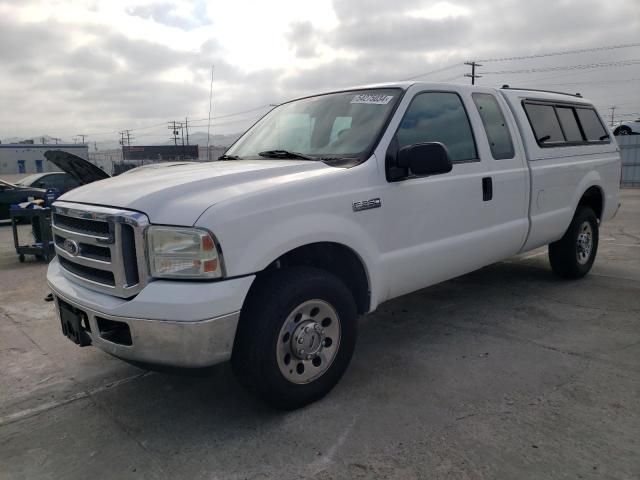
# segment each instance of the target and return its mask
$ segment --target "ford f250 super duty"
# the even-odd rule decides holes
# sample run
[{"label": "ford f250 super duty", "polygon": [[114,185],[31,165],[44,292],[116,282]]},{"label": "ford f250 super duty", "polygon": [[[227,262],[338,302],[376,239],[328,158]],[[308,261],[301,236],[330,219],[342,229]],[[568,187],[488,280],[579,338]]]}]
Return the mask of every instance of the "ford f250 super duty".
[{"label": "ford f250 super duty", "polygon": [[338,91],[294,100],[278,106],[256,123],[216,162],[179,164],[137,170],[72,190],[54,203],[53,226],[57,256],[49,265],[47,279],[55,297],[64,334],[80,346],[92,345],[132,363],[181,367],[203,367],[229,360],[242,384],[275,407],[290,409],[304,405],[325,395],[341,378],[355,349],[358,315],[370,312],[386,300],[450,279],[522,252],[548,245],[551,269],[562,278],[576,279],[589,273],[597,253],[599,224],[613,216],[619,207],[620,155],[612,135],[591,103],[576,95],[504,87],[499,89],[446,84],[394,83]]}]

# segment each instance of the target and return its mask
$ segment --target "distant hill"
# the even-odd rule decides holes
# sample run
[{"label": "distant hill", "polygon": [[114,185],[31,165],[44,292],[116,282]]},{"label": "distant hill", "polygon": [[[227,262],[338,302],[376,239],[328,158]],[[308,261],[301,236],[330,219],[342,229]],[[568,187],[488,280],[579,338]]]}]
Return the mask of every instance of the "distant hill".
[{"label": "distant hill", "polygon": [[[116,140],[94,141],[90,135],[86,140],[90,152],[119,149],[120,145]],[[242,133],[233,133],[235,134],[217,135],[210,135],[209,145],[219,147],[228,147],[239,138]],[[43,135],[34,137],[13,137],[1,139],[2,144],[15,143],[25,140],[34,140],[34,143],[41,144],[43,137],[46,144],[55,144],[55,138],[48,135]],[[207,145],[207,132],[194,132],[189,134],[189,143],[193,145],[196,144],[202,147]],[[159,142],[150,142],[151,145],[166,145],[174,143],[170,140]],[[142,138],[140,141],[134,141],[134,144],[139,145],[145,144]]]},{"label": "distant hill", "polygon": [[[228,147],[240,137],[241,133],[234,133],[236,134],[220,135],[210,135],[210,139],[209,144],[215,146]],[[189,134],[189,142],[192,144],[197,144],[200,146],[207,146],[207,132],[195,132]],[[172,143],[171,141],[167,142],[168,144]]]}]

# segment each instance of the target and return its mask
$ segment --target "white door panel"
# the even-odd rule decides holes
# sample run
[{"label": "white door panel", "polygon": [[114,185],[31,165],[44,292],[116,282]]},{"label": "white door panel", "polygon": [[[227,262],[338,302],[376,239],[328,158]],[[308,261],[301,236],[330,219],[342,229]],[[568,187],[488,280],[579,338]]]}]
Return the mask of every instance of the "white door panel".
[{"label": "white door panel", "polygon": [[[530,191],[529,174],[525,152],[520,138],[515,120],[503,98],[496,96],[494,90],[478,88],[470,95],[475,108],[469,109],[472,120],[484,134],[477,136],[480,156],[487,165],[488,173],[492,180],[493,188],[493,198],[491,202],[494,206],[491,218],[487,220],[499,228],[495,229],[493,240],[504,247],[501,259],[518,253],[524,244],[529,228],[528,212]],[[478,95],[490,96],[494,103],[496,111],[484,119],[490,124],[486,127],[492,129],[491,120],[496,122],[500,119],[500,125],[506,129],[506,135],[510,138],[512,146],[511,154],[499,155],[505,152],[505,148],[500,149],[494,144],[497,152],[493,151],[489,142],[492,140],[496,142],[497,138],[489,139],[479,110],[479,106],[487,107],[486,101],[482,104],[474,102]]]},{"label": "white door panel", "polygon": [[[381,240],[381,270],[386,275],[388,297],[392,298],[463,274],[515,254],[522,246],[528,230],[527,206],[528,196],[528,173],[521,144],[514,139],[515,152],[512,159],[497,161],[493,160],[481,118],[469,93],[459,90],[458,95],[464,106],[475,141],[476,160],[454,163],[451,173],[424,178],[412,178],[385,185],[382,194],[382,204],[388,234]],[[430,124],[422,140],[416,132],[402,135],[415,141],[440,141],[448,147],[452,156],[461,155],[464,150],[458,145],[449,145],[465,134],[459,109],[456,114],[451,113],[454,108],[445,100],[447,113],[441,115],[447,120],[450,130],[444,131],[437,125]],[[483,181],[486,177],[491,179],[493,194],[492,198],[483,198]],[[420,124],[420,119],[410,118],[410,125]],[[511,117],[511,131],[516,131]]]},{"label": "white door panel", "polygon": [[486,220],[492,216],[493,205],[482,201],[482,179],[486,174],[485,165],[480,162],[454,165],[454,170],[449,174],[392,183],[387,186],[383,199],[383,207],[389,226],[389,232],[381,249],[383,253],[383,270],[389,277],[389,296],[394,297],[459,275],[491,262],[498,255],[502,245],[485,241],[494,234]]}]

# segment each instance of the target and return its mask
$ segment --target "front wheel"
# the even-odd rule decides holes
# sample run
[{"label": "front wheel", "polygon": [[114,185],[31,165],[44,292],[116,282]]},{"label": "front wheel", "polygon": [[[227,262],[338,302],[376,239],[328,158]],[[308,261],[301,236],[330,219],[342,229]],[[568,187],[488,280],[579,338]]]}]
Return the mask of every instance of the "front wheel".
[{"label": "front wheel", "polygon": [[599,237],[598,220],[592,209],[587,207],[579,207],[568,229],[561,239],[549,245],[549,257],[552,269],[560,277],[572,279],[581,278],[589,272],[595,260]]},{"label": "front wheel", "polygon": [[340,279],[325,271],[309,267],[295,267],[265,273],[252,290],[242,312],[232,356],[232,366],[240,382],[251,392],[272,406],[282,409],[295,409],[317,400],[330,391],[339,380],[349,364],[355,345],[357,332],[356,307],[352,294]]}]

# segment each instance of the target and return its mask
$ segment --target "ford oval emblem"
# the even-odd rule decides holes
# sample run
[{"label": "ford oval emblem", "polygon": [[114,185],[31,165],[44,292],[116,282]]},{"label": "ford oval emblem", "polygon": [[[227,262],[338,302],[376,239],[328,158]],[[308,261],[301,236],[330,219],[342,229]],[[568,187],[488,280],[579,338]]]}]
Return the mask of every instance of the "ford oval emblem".
[{"label": "ford oval emblem", "polygon": [[80,249],[78,243],[73,240],[69,239],[65,239],[62,246],[63,249],[72,256],[77,256],[79,253]]}]

